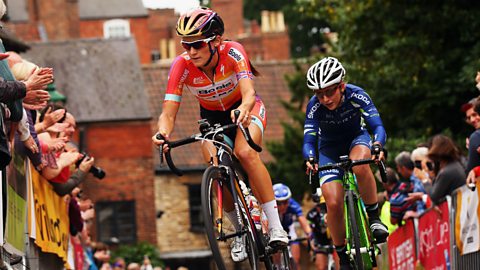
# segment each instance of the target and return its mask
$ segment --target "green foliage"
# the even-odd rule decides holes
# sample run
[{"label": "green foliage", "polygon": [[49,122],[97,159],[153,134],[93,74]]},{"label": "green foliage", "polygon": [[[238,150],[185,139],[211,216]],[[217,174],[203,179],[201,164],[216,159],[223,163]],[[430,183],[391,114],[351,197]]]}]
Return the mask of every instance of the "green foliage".
[{"label": "green foliage", "polygon": [[338,1],[308,1],[316,3],[311,10],[320,17],[324,17],[339,34],[338,53],[347,70],[348,79],[362,87],[371,95],[382,116],[387,131],[390,137],[401,137],[423,135],[429,136],[448,129],[456,136],[466,130],[459,107],[470,98],[478,94],[474,88],[474,78],[476,70],[480,68],[480,33],[479,29],[480,3],[473,1],[354,1],[340,0]]},{"label": "green foliage", "polygon": [[164,263],[161,261],[159,252],[155,246],[149,243],[143,242],[132,245],[122,245],[112,252],[111,258],[114,259],[118,257],[124,258],[127,264],[133,262],[143,264],[144,256],[147,255],[151,262],[152,266],[159,266],[163,267]]},{"label": "green foliage", "polygon": [[310,89],[305,87],[306,83],[305,72],[305,64],[295,63],[295,67],[296,71],[285,78],[291,92],[291,101],[282,101],[282,106],[286,109],[291,119],[289,122],[283,121],[282,125],[284,129],[284,137],[283,141],[271,141],[266,144],[269,151],[275,157],[276,162],[267,165],[274,183],[281,182],[289,186],[292,191],[294,199],[301,201],[304,193],[310,189],[308,182],[308,178],[305,174],[302,152],[303,136],[303,126],[305,115],[304,109],[308,97],[312,94]]}]

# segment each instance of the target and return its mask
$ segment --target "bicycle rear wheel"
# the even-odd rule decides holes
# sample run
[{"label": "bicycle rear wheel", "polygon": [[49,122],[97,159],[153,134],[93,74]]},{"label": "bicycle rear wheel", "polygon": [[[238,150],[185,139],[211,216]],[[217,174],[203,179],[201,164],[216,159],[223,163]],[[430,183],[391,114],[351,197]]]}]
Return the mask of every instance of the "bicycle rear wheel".
[{"label": "bicycle rear wheel", "polygon": [[205,172],[202,179],[201,195],[203,216],[205,225],[205,230],[207,237],[217,269],[221,270],[237,268],[244,269],[258,269],[258,258],[255,245],[251,233],[251,229],[245,219],[245,210],[242,204],[240,203],[242,222],[241,227],[244,228],[243,233],[246,245],[245,247],[248,257],[245,261],[238,263],[233,262],[230,253],[230,245],[234,238],[234,235],[241,235],[243,232],[237,232],[231,222],[226,216],[224,208],[224,197],[226,192],[230,192],[227,184],[229,180],[227,175],[224,170],[218,167],[209,167]]},{"label": "bicycle rear wheel", "polygon": [[346,194],[347,207],[345,212],[348,214],[348,224],[347,228],[349,231],[349,237],[347,237],[347,242],[348,240],[347,247],[349,248],[348,252],[352,254],[354,259],[356,269],[362,270],[364,269],[363,264],[363,260],[361,250],[361,244],[358,226],[361,225],[357,223],[358,211],[353,192],[351,191],[347,191]]},{"label": "bicycle rear wheel", "polygon": [[[270,264],[268,264],[272,267],[269,269],[276,270],[296,270],[296,266],[293,261],[294,260],[290,257],[290,253],[288,247],[287,247],[285,248],[284,248],[280,251],[269,256]],[[268,270],[268,265],[267,268]]]}]

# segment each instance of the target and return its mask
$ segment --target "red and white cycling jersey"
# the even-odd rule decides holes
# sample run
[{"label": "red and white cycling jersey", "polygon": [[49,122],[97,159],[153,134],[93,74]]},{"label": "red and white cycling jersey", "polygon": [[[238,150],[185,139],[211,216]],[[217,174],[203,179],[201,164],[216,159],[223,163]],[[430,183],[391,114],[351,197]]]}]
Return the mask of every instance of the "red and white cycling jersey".
[{"label": "red and white cycling jersey", "polygon": [[178,56],[174,61],[170,69],[167,88],[164,102],[171,102],[180,103],[184,86],[196,96],[201,106],[207,110],[226,111],[242,98],[241,92],[238,84],[241,79],[253,79],[253,75],[250,68],[249,61],[242,45],[236,42],[230,41],[224,41],[218,48],[219,58],[219,62],[216,68],[213,82],[198,68],[192,62],[186,52]]}]

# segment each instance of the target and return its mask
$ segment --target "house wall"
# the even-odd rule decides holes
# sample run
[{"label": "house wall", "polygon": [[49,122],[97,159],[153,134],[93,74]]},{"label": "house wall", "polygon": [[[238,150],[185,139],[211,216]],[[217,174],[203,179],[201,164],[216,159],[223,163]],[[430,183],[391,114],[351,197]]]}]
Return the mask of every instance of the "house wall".
[{"label": "house wall", "polygon": [[[107,174],[103,180],[99,180],[90,175],[83,186],[84,192],[93,202],[104,201],[124,201],[135,200],[137,235],[137,240],[157,244],[156,225],[156,213],[154,188],[154,183],[151,135],[150,121],[133,121],[126,122],[84,124],[78,125],[78,129],[84,129],[85,138],[93,138],[84,142],[88,154],[97,159],[95,165],[102,168]],[[95,231],[93,235],[95,240]]]},{"label": "house wall", "polygon": [[[150,31],[148,25],[148,18],[131,18],[126,20],[129,20],[131,34],[134,38],[136,42],[139,53],[140,62],[143,64],[150,63],[151,44],[150,37]],[[103,26],[106,20],[102,19],[103,20],[83,20],[79,22],[80,28],[80,38],[104,38]]]}]

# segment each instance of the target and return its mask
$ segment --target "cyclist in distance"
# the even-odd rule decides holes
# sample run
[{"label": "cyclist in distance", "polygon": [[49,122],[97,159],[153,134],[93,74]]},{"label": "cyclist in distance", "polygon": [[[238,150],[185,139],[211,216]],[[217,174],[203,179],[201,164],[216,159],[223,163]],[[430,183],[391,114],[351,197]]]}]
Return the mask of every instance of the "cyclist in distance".
[{"label": "cyclist in distance", "polygon": [[290,243],[290,248],[293,260],[294,260],[297,267],[296,269],[300,269],[300,246],[298,241],[294,241],[298,238],[295,230],[294,221],[298,221],[300,225],[306,236],[310,238],[311,234],[311,230],[307,220],[304,215],[301,207],[299,203],[291,197],[292,193],[288,186],[282,183],[278,183],[273,185],[274,194],[276,199],[281,222],[284,230],[287,231],[290,237],[290,240],[294,240]]},{"label": "cyclist in distance", "polygon": [[[367,93],[360,87],[344,82],[345,70],[342,65],[336,58],[326,57],[311,66],[307,73],[307,86],[314,91],[314,95],[310,100],[307,106],[304,128],[303,155],[306,160],[307,174],[312,170],[316,172],[319,165],[338,162],[340,156],[347,155],[353,160],[373,158],[383,159],[383,147],[386,141],[386,133],[379,113]],[[345,246],[344,197],[342,182],[343,171],[336,169],[319,172],[319,182],[328,208],[328,227],[341,262],[341,269],[351,269]],[[385,242],[389,232],[379,218],[375,179],[369,165],[353,166],[353,172],[356,174],[360,193],[365,204],[371,231],[377,243]],[[368,130],[374,134],[373,145]],[[309,159],[317,160],[317,150],[318,154],[318,162],[309,163]]]},{"label": "cyclist in distance", "polygon": [[[264,130],[266,126],[266,113],[264,105],[254,89],[253,76],[258,73],[251,65],[242,45],[233,41],[227,41],[223,39],[224,27],[223,21],[217,13],[210,9],[201,7],[190,11],[180,16],[177,22],[176,29],[178,35],[182,38],[181,43],[185,52],[175,58],[170,69],[165,97],[162,111],[158,121],[158,134],[163,136],[166,140],[158,140],[154,135],[152,139],[157,146],[163,145],[163,151],[168,151],[168,143],[163,143],[169,139],[174,127],[175,119],[181,103],[183,88],[187,89],[196,96],[200,105],[200,115],[202,119],[207,119],[210,124],[230,124],[234,119],[234,110],[240,111],[237,123],[249,128],[251,136],[255,143],[261,145]],[[281,225],[273,192],[270,176],[258,153],[250,147],[241,132],[226,132],[226,142],[235,146],[234,150],[236,156],[247,173],[253,191],[267,217],[269,226],[269,245],[275,248],[285,247],[288,243],[288,236]],[[247,258],[244,237],[236,237],[232,244],[231,254],[234,261],[241,261]],[[240,229],[230,194],[226,200],[225,208],[229,219],[237,229]],[[210,153],[215,153],[215,148],[210,143],[202,143],[202,151],[206,161],[210,161]]]},{"label": "cyclist in distance", "polygon": [[[329,233],[327,226],[327,208],[324,197],[321,192],[321,188],[316,190],[320,191],[312,195],[312,199],[315,203],[315,206],[308,212],[306,217],[312,230],[312,234],[311,239],[312,248],[315,252],[315,265],[317,270],[323,270],[328,269],[329,259],[328,254],[333,252],[324,247],[332,245],[332,240]],[[338,258],[334,256],[335,264],[337,270],[339,266],[338,263]]]}]

